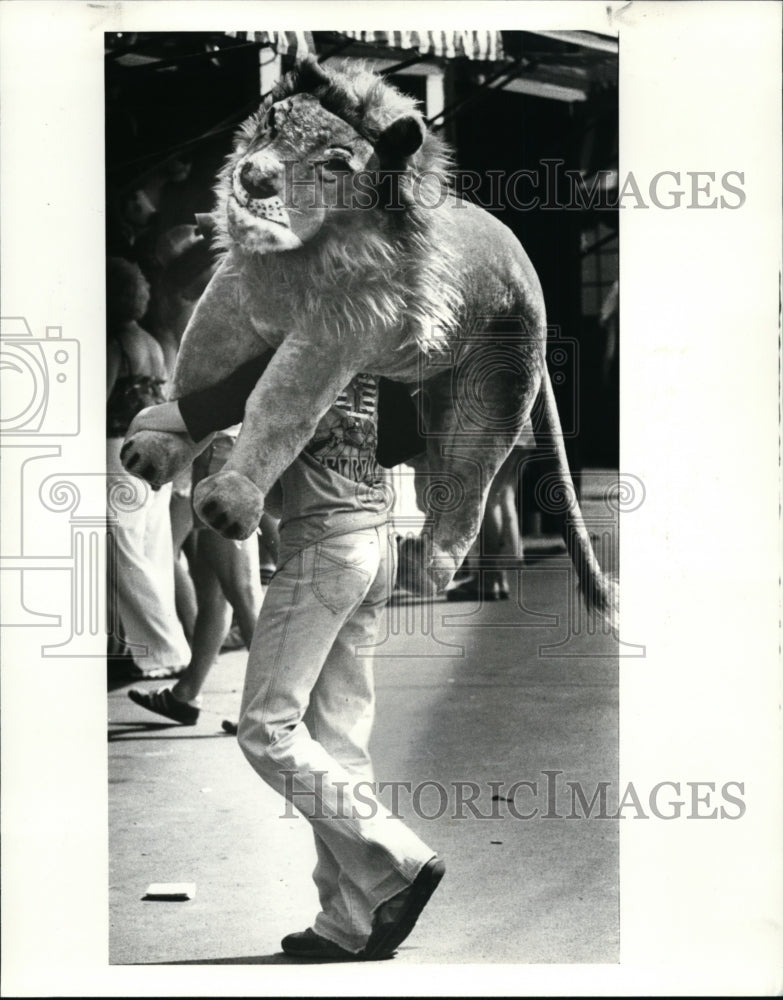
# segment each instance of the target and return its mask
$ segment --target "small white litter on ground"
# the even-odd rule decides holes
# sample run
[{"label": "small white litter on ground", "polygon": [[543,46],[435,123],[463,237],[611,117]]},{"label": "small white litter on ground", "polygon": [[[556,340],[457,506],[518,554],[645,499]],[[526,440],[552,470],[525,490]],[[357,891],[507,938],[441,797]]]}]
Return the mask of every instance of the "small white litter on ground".
[{"label": "small white litter on ground", "polygon": [[196,883],[154,883],[149,885],[142,899],[147,900],[185,901],[193,899],[196,893]]}]

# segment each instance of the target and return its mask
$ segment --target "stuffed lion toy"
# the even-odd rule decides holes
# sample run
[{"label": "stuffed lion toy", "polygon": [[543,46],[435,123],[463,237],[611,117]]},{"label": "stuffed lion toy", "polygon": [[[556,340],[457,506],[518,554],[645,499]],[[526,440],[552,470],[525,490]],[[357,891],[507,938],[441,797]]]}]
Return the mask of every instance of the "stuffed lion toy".
[{"label": "stuffed lion toy", "polygon": [[[255,115],[242,126],[218,182],[216,215],[222,258],[185,331],[174,374],[172,399],[216,383],[250,358],[274,351],[247,403],[242,430],[225,469],[201,482],[193,495],[197,515],[227,538],[246,538],[256,529],[268,491],[313,435],[318,422],[356,373],[370,373],[404,383],[414,393],[427,443],[426,463],[416,464],[433,502],[422,533],[406,556],[417,568],[417,590],[432,594],[445,589],[478,534],[491,481],[536,406],[537,440],[568,500],[563,509],[564,533],[588,606],[613,619],[615,587],[599,568],[574,494],[545,357],[546,323],[542,289],[527,255],[511,231],[490,214],[451,193],[446,180],[447,156],[442,142],[427,130],[414,102],[374,73],[352,63],[328,69],[309,59],[287,76]],[[127,469],[156,485],[171,480],[200,449],[183,436],[141,430],[127,442],[122,456]]]}]

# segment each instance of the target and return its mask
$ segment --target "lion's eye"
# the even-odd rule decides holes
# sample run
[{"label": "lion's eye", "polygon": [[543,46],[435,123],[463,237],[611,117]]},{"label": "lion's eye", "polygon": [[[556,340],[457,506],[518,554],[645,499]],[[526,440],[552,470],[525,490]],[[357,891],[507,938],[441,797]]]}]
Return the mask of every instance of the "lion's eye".
[{"label": "lion's eye", "polygon": [[324,169],[329,172],[335,174],[342,174],[350,172],[350,166],[348,162],[341,158],[329,158],[322,164]]}]

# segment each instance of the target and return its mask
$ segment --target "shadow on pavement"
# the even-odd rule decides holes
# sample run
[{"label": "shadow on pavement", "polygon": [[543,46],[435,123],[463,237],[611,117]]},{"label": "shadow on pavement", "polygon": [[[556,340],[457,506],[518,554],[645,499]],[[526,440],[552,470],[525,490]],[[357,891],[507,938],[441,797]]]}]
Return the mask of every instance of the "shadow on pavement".
[{"label": "shadow on pavement", "polygon": [[[237,957],[210,958],[164,962],[142,963],[128,963],[138,966],[170,966],[205,965],[299,965],[331,965],[348,964],[337,960],[309,959],[292,957],[280,952],[269,955]],[[391,959],[378,959],[377,961],[387,961]],[[369,962],[360,964],[375,964]]]},{"label": "shadow on pavement", "polygon": [[[169,738],[171,730],[180,731],[176,739],[198,740],[220,738],[218,739],[233,738],[230,733],[219,731],[204,733],[198,733],[183,731],[193,727],[185,727],[175,722],[169,723],[137,723],[119,724],[123,728],[109,729],[107,736],[110,742],[121,741],[163,740]],[[154,732],[158,735],[147,735]]]}]

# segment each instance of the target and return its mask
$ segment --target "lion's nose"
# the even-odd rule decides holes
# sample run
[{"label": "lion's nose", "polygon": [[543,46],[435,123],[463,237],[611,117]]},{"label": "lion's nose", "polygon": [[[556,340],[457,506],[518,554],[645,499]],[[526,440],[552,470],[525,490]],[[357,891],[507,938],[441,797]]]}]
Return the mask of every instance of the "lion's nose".
[{"label": "lion's nose", "polygon": [[261,171],[258,166],[251,161],[247,161],[242,167],[239,176],[242,186],[252,198],[258,198],[265,199],[277,196],[279,192],[279,174],[275,172]]}]

